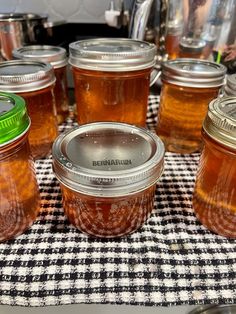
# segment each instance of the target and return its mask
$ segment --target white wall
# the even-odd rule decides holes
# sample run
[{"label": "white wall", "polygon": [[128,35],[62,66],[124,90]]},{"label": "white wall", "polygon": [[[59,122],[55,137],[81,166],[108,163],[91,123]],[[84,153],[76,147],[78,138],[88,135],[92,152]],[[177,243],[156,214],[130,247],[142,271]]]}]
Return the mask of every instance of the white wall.
[{"label": "white wall", "polygon": [[0,13],[18,12],[22,12],[41,13],[48,14],[50,20],[54,21],[61,20],[66,20],[67,22],[80,23],[105,23],[104,13],[109,7],[110,0],[0,0]]}]

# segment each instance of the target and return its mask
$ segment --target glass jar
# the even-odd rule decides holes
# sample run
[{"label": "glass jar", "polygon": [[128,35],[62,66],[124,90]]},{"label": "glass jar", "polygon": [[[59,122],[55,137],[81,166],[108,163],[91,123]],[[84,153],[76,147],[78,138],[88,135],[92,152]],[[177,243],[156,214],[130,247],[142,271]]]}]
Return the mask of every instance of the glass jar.
[{"label": "glass jar", "polygon": [[83,232],[98,237],[116,237],[125,235],[135,231],[146,221],[153,209],[154,197],[157,182],[162,173],[164,164],[164,146],[162,142],[156,135],[145,129],[123,123],[109,122],[98,122],[83,125],[67,132],[58,137],[53,146],[53,169],[61,185],[64,210],[70,222]]},{"label": "glass jar", "polygon": [[42,158],[48,156],[51,151],[52,144],[58,134],[57,118],[56,113],[54,93],[53,88],[54,90],[55,77],[52,65],[37,61],[15,60],[17,61],[7,61],[0,64],[0,90],[15,93],[21,96],[26,100],[27,108],[31,121],[31,127],[29,135],[29,141],[33,157],[36,158]]},{"label": "glass jar", "polygon": [[68,89],[66,68],[67,64],[67,54],[65,49],[60,47],[47,45],[29,45],[13,50],[13,57],[16,59],[32,60],[36,60],[51,64],[54,69],[56,80],[54,90],[56,106],[57,114],[57,119],[59,124],[65,121],[69,114],[69,102]]},{"label": "glass jar", "polygon": [[195,38],[189,38],[183,37],[180,42],[179,49],[179,57],[182,58],[194,58],[198,59],[203,58],[203,53],[205,45],[206,47],[206,43],[204,40]]},{"label": "glass jar", "polygon": [[193,207],[198,218],[202,224],[215,233],[228,237],[236,238],[236,191],[235,187],[236,183],[236,97],[225,97],[213,100],[209,105],[208,113],[205,120],[204,119],[202,134],[204,142],[204,147],[202,152],[197,174],[193,199]]},{"label": "glass jar", "polygon": [[217,97],[224,80],[226,69],[223,65],[218,64],[204,60],[190,59],[175,59],[163,63],[162,70],[162,86],[160,98],[160,105],[158,113],[157,133],[164,142],[167,151],[178,153],[192,153],[198,151],[201,147],[201,129],[203,121],[207,112],[208,105],[211,100]]},{"label": "glass jar", "polygon": [[236,96],[236,74],[231,74],[233,75],[227,75],[226,82],[224,89],[224,95],[227,96]]},{"label": "glass jar", "polygon": [[21,234],[30,227],[36,218],[40,207],[38,186],[37,184],[33,159],[30,153],[28,142],[28,133],[30,125],[30,120],[28,116],[24,100],[20,97],[13,94],[0,92],[0,183],[0,242],[7,240]]},{"label": "glass jar", "polygon": [[146,117],[149,91],[150,73],[155,63],[156,46],[154,44],[130,39],[101,38],[78,41],[69,45],[70,53],[69,62],[72,66],[75,88],[75,97],[77,106],[78,122],[80,124],[99,121],[106,121],[123,122],[142,126],[146,126]]}]

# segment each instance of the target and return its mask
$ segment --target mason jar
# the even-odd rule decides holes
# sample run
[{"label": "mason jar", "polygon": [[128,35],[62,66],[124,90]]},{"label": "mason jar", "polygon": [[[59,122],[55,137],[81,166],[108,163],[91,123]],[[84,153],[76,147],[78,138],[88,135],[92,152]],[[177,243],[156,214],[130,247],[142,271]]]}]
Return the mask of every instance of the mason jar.
[{"label": "mason jar", "polygon": [[182,58],[190,58],[203,59],[203,54],[206,43],[203,39],[193,38],[188,37],[190,38],[183,37],[180,42],[179,47],[179,57]]},{"label": "mason jar", "polygon": [[193,207],[198,218],[209,230],[226,237],[236,238],[236,148],[236,97],[224,97],[213,100],[209,105],[208,112],[203,124],[202,134],[204,145],[198,169],[193,197]]},{"label": "mason jar", "polygon": [[42,158],[48,156],[51,151],[52,144],[58,134],[58,129],[54,93],[54,85],[56,80],[52,66],[38,61],[19,60],[13,61],[14,60],[0,63],[0,90],[15,93],[21,96],[25,99],[28,111],[31,121],[31,127],[29,135],[29,141],[33,157],[36,158]]},{"label": "mason jar", "polygon": [[150,74],[152,69],[155,64],[156,46],[153,44],[137,40],[117,38],[95,38],[74,42],[69,45],[70,53],[69,62],[72,66],[74,81],[75,93],[75,97],[77,108],[77,115],[78,123],[82,124],[99,121],[104,121],[123,122],[140,126],[145,126],[149,92]]},{"label": "mason jar", "polygon": [[53,169],[60,183],[62,193],[64,210],[70,222],[81,231],[93,236],[102,237],[117,237],[129,234],[141,227],[148,218],[153,210],[154,198],[157,183],[162,173],[164,165],[164,146],[161,140],[153,133],[145,129],[123,123],[109,122],[99,122],[81,125],[59,136],[54,143],[52,152],[53,156]]},{"label": "mason jar", "polygon": [[0,92],[0,242],[10,239],[21,234],[32,225],[36,218],[40,207],[40,200],[33,159],[30,152],[28,141],[28,136],[30,125],[30,120],[28,116],[24,99],[16,95],[7,93]]},{"label": "mason jar", "polygon": [[201,137],[201,129],[203,121],[207,112],[209,102],[213,99],[217,97],[224,82],[226,68],[222,65],[204,60],[179,58],[181,59],[170,60],[163,63],[161,76],[162,84],[160,99],[160,105],[158,113],[158,118],[156,131],[158,136],[163,140],[167,151],[178,153],[192,153],[200,150],[202,142]]},{"label": "mason jar", "polygon": [[65,49],[61,47],[46,45],[30,45],[15,49],[14,49],[12,54],[15,59],[36,60],[51,64],[54,70],[55,75],[56,79],[54,90],[56,106],[58,123],[60,124],[65,121],[69,114],[69,98],[68,94],[67,71],[67,53]]}]

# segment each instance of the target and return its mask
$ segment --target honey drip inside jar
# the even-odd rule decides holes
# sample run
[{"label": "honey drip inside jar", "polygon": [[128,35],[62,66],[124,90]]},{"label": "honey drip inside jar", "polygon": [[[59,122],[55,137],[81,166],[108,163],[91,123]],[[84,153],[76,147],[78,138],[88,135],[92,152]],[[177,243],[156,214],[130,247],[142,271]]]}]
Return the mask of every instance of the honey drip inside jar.
[{"label": "honey drip inside jar", "polygon": [[34,163],[32,157],[29,159],[29,146],[26,138],[19,140],[23,142],[19,145],[19,141],[12,144],[5,149],[0,149],[0,180],[1,184],[0,191],[0,203],[1,207],[0,216],[0,241],[4,241],[23,233],[35,220],[38,214],[39,208],[39,198],[37,182],[35,176]]},{"label": "honey drip inside jar", "polygon": [[146,70],[119,73],[115,72],[90,71],[78,69],[74,69],[75,95],[77,105],[78,123],[81,124],[98,121],[116,121],[134,124],[138,126],[145,126],[146,124],[147,103],[149,91],[149,85],[150,69]]},{"label": "honey drip inside jar", "polygon": [[157,133],[164,142],[167,150],[172,152],[187,153],[195,152],[199,150],[201,146],[201,131],[202,123],[207,112],[208,104],[211,100],[217,97],[219,90],[218,88],[191,88],[176,86],[171,84],[165,83],[162,88],[160,103],[161,103],[158,115]]},{"label": "honey drip inside jar", "polygon": [[49,87],[33,92],[17,93],[21,96],[26,100],[28,113],[31,119],[31,128],[29,134],[29,140],[32,154],[34,158],[41,158],[47,156],[51,152],[51,148],[54,141],[58,134],[57,120],[56,117],[55,101],[52,87]]},{"label": "honey drip inside jar", "polygon": [[193,199],[193,205],[196,214],[200,221],[212,231],[224,236],[236,238],[236,195],[235,191],[236,181],[236,150],[226,151],[224,147],[217,145],[205,134],[204,137],[207,138],[208,143],[204,148],[202,155],[201,165],[196,182],[195,191]]}]

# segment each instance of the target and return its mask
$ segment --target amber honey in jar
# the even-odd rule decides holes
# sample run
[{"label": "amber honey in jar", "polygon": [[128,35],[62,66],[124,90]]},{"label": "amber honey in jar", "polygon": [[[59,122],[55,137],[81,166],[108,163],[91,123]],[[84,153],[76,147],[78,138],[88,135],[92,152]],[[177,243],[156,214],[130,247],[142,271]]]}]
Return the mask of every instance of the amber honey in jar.
[{"label": "amber honey in jar", "polygon": [[30,124],[30,120],[28,116],[24,99],[13,94],[0,92],[0,242],[7,240],[21,234],[32,225],[38,213],[40,204],[38,187],[36,179],[34,164],[30,151],[28,141],[28,135]]},{"label": "amber honey in jar", "polygon": [[77,106],[78,123],[82,124],[99,121],[109,121],[130,123],[139,126],[145,126],[149,91],[150,73],[155,63],[156,46],[154,44],[136,40],[117,38],[97,38],[95,39],[82,40],[69,44],[70,51],[69,62],[72,66],[75,89],[75,98]]},{"label": "amber honey in jar", "polygon": [[48,45],[30,45],[19,48],[13,50],[13,56],[15,59],[34,60],[38,60],[46,63],[50,63],[53,67],[56,79],[54,90],[56,106],[58,123],[64,122],[69,115],[69,98],[68,94],[67,71],[67,53],[65,49],[61,47],[54,46]]},{"label": "amber honey in jar", "polygon": [[226,83],[224,87],[224,95],[227,96],[236,96],[236,74],[231,74],[233,75],[227,75],[226,79]]},{"label": "amber honey in jar", "polygon": [[38,61],[18,60],[14,61],[13,60],[0,63],[0,90],[15,93],[21,96],[25,99],[28,111],[31,121],[31,126],[29,134],[29,141],[33,157],[36,158],[40,158],[48,156],[51,151],[52,144],[58,134],[58,129],[54,93],[54,89],[55,77],[53,69],[51,65]]},{"label": "amber honey in jar", "polygon": [[157,134],[164,142],[167,151],[178,153],[192,153],[198,151],[201,147],[201,129],[203,121],[207,112],[208,105],[211,100],[217,97],[224,80],[226,70],[224,66],[204,60],[188,59],[181,59],[170,60],[163,63],[162,70],[162,86],[160,98],[160,105],[158,113],[157,129]]},{"label": "amber honey in jar", "polygon": [[175,59],[179,57],[179,51],[180,43],[182,32],[182,25],[175,25],[174,22],[169,22],[166,30],[165,39],[165,49],[168,55],[168,59]]},{"label": "amber honey in jar", "polygon": [[153,133],[145,129],[127,124],[114,122],[96,122],[83,125],[73,129],[64,134],[60,135],[54,143],[52,152],[53,156],[53,168],[57,178],[60,182],[65,213],[71,223],[81,231],[90,235],[100,237],[116,237],[126,235],[136,230],[143,225],[153,210],[154,198],[156,184],[162,173],[164,161],[164,146],[161,140]]},{"label": "amber honey in jar", "polygon": [[233,238],[236,238],[236,97],[222,97],[214,100],[210,103],[208,113],[203,124],[202,135],[204,143],[204,147],[200,159],[193,197],[193,207],[198,218],[208,229],[220,235]]}]

